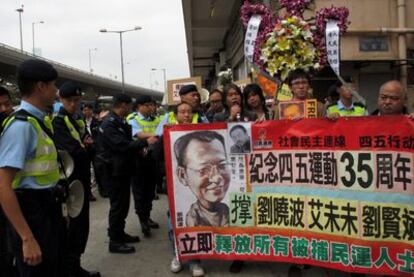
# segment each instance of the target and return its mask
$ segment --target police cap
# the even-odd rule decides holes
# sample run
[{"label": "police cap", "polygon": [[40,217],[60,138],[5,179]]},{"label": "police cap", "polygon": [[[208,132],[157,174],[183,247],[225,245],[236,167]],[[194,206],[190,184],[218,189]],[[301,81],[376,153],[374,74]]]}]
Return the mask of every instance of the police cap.
[{"label": "police cap", "polygon": [[141,95],[137,97],[135,103],[137,105],[141,105],[147,103],[155,103],[154,99],[152,97],[145,95]]},{"label": "police cap", "polygon": [[68,98],[74,96],[82,96],[82,91],[81,93],[82,88],[81,87],[78,83],[71,81],[67,81],[60,86],[59,91],[59,96],[63,98]]}]

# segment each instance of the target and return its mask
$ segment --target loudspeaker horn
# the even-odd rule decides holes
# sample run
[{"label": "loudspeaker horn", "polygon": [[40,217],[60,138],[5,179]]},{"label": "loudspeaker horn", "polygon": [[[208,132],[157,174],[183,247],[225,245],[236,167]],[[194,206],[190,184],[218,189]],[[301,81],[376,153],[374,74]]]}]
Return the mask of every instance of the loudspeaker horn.
[{"label": "loudspeaker horn", "polygon": [[82,209],[85,200],[84,193],[84,188],[82,183],[78,180],[74,180],[69,186],[67,200],[66,198],[66,203],[69,217],[74,218],[76,218],[80,213]]},{"label": "loudspeaker horn", "polygon": [[[59,150],[58,153],[62,162],[62,163],[60,166],[60,179],[63,179],[68,178],[72,175],[74,168],[74,162],[71,156],[67,151],[63,150]],[[61,167],[63,166],[64,168]]]}]

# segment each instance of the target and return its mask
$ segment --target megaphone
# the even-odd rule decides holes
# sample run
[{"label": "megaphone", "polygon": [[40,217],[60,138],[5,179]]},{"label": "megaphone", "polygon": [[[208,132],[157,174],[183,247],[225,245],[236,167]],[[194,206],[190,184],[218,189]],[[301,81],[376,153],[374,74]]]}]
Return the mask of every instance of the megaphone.
[{"label": "megaphone", "polygon": [[63,179],[68,178],[72,175],[74,168],[74,162],[71,156],[67,151],[63,150],[58,150],[58,153],[60,157],[60,159],[62,163],[60,166],[60,179]]},{"label": "megaphone", "polygon": [[76,218],[80,213],[82,209],[85,200],[84,193],[84,189],[83,185],[79,180],[75,180],[69,185],[67,199],[66,197],[66,202],[67,210],[69,217],[74,218]]}]

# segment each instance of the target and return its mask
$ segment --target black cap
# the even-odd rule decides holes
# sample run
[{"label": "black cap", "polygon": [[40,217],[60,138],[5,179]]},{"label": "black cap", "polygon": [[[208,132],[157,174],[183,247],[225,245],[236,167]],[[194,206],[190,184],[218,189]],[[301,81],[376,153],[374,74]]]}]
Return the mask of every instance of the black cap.
[{"label": "black cap", "polygon": [[126,103],[128,104],[132,102],[132,101],[131,97],[125,94],[116,94],[113,99],[114,103],[114,105],[116,105],[122,103]]},{"label": "black cap", "polygon": [[198,89],[197,89],[196,85],[190,84],[191,85],[186,85],[182,87],[181,88],[179,91],[179,96],[184,95],[191,92],[198,92]]},{"label": "black cap", "polygon": [[58,74],[55,68],[49,63],[45,61],[37,59],[30,59],[23,62],[18,66],[17,71],[17,80],[27,80],[36,81],[49,82],[57,79]]},{"label": "black cap", "polygon": [[137,105],[145,104],[146,103],[155,103],[154,99],[152,97],[145,95],[141,95],[137,97],[135,103]]},{"label": "black cap", "polygon": [[74,96],[82,96],[82,91],[81,93],[82,88],[81,87],[78,83],[71,81],[67,81],[60,86],[59,91],[59,96],[63,98],[68,98]]}]

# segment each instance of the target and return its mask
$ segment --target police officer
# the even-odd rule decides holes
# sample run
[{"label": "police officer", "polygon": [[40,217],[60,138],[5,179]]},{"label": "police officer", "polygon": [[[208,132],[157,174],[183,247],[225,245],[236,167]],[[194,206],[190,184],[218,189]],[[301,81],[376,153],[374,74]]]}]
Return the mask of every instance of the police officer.
[{"label": "police officer", "polygon": [[133,186],[132,184],[135,207],[135,209],[140,221],[143,234],[148,238],[151,234],[151,228],[157,229],[160,226],[150,218],[150,214],[152,207],[152,201],[154,200],[156,184],[156,179],[155,177],[158,173],[156,161],[154,160],[151,152],[154,145],[158,139],[155,133],[157,127],[160,121],[159,117],[153,116],[156,103],[150,96],[143,95],[138,97],[135,104],[137,108],[137,112],[128,122],[132,127],[132,136],[138,140],[143,140],[150,146],[143,149],[135,159],[136,169],[136,173],[133,177]]},{"label": "police officer", "polygon": [[[6,219],[0,206],[0,272],[4,273],[6,277],[7,276],[12,276],[14,268],[13,267],[13,257],[10,252],[9,245],[6,234]],[[5,87],[0,86],[0,134],[3,127],[1,127],[4,120],[11,114],[13,110],[11,98],[9,91]]]},{"label": "police officer", "polygon": [[97,153],[105,163],[107,177],[109,178],[108,189],[110,201],[109,222],[108,234],[110,239],[109,247],[109,251],[113,253],[131,253],[135,252],[135,248],[126,244],[140,241],[139,236],[131,236],[125,233],[125,220],[128,214],[130,199],[130,192],[131,178],[134,168],[132,165],[133,158],[142,148],[147,146],[146,140],[133,141],[131,127],[125,120],[125,118],[129,111],[132,100],[129,96],[123,94],[119,94],[114,97],[113,104],[113,108],[111,112],[99,128],[98,143]]},{"label": "police officer", "polygon": [[365,106],[361,103],[357,102],[353,102],[352,87],[351,83],[342,84],[339,80],[330,88],[337,91],[339,95],[339,99],[336,103],[332,104],[327,107],[327,117],[333,119],[338,118],[342,116],[362,116],[367,115],[367,110]]},{"label": "police officer", "polygon": [[86,276],[100,276],[100,272],[90,272],[82,268],[80,259],[85,250],[89,233],[89,203],[88,199],[90,187],[90,160],[85,146],[93,143],[91,137],[86,135],[84,120],[75,120],[75,114],[79,106],[82,94],[80,85],[71,81],[67,81],[59,89],[59,95],[62,106],[57,114],[53,119],[53,127],[55,135],[55,142],[58,149],[67,151],[74,160],[74,169],[73,173],[69,178],[69,183],[75,180],[79,180],[83,184],[85,201],[78,217],[70,219],[68,228],[67,239],[67,253],[65,256],[65,263],[71,276],[81,277]]},{"label": "police officer", "polygon": [[41,60],[29,59],[17,67],[17,83],[22,96],[22,100],[19,110],[6,121],[0,142],[0,203],[7,218],[11,229],[11,241],[18,271],[20,276],[61,276],[59,258],[62,257],[59,234],[61,233],[62,221],[61,205],[55,201],[56,184],[59,180],[59,169],[56,148],[52,139],[53,135],[49,128],[45,126],[43,120],[47,106],[53,104],[57,90],[55,83],[57,72],[51,64]]}]

